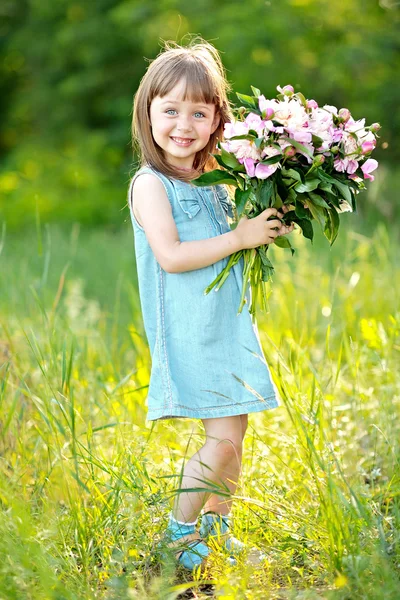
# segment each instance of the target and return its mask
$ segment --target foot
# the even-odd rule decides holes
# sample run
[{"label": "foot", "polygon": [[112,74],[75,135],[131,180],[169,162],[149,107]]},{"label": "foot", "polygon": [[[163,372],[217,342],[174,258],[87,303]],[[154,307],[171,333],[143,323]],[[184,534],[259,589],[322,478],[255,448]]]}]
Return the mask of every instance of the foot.
[{"label": "foot", "polygon": [[245,550],[245,544],[230,534],[230,528],[229,517],[226,515],[221,515],[217,513],[209,512],[203,515],[200,530],[200,535],[205,539],[212,540],[227,550],[232,557],[236,556]]},{"label": "foot", "polygon": [[195,567],[203,566],[210,552],[210,550],[200,536],[198,532],[194,532],[167,543],[167,549],[172,550],[179,565],[183,566],[184,568],[192,571]]}]

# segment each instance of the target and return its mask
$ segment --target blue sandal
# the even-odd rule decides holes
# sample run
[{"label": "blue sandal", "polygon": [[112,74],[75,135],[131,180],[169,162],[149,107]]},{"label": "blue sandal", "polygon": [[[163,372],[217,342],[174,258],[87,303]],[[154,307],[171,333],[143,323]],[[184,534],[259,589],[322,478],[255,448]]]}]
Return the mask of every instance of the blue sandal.
[{"label": "blue sandal", "polygon": [[246,548],[245,544],[230,534],[230,528],[229,517],[211,512],[203,514],[200,530],[200,535],[205,539],[213,542],[227,550],[231,557],[232,558],[242,553]]},{"label": "blue sandal", "polygon": [[197,531],[183,536],[175,540],[167,542],[166,546],[169,551],[172,550],[178,564],[189,570],[192,570],[197,567],[204,565],[209,554],[210,550]]}]

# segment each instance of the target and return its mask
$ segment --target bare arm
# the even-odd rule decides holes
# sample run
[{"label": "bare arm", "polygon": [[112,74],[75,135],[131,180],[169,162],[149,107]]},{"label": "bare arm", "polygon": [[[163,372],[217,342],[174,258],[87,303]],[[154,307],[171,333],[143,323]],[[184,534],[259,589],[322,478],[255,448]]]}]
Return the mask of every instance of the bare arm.
[{"label": "bare arm", "polygon": [[158,178],[150,174],[143,174],[134,182],[134,189],[135,209],[145,233],[150,246],[160,266],[167,272],[176,273],[198,269],[208,266],[241,249],[255,247],[263,244],[272,243],[278,234],[274,227],[281,227],[281,222],[277,220],[265,221],[269,216],[278,214],[277,209],[268,209],[254,219],[242,219],[235,230],[208,239],[186,242],[181,242],[178,233],[172,214],[172,210],[163,185]]}]

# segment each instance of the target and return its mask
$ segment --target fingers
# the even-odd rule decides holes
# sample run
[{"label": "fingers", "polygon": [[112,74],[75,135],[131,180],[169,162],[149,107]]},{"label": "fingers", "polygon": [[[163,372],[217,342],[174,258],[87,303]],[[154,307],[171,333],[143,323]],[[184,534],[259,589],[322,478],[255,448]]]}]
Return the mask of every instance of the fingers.
[{"label": "fingers", "polygon": [[278,210],[275,208],[267,208],[269,209],[265,209],[261,214],[263,217],[264,218],[266,219],[271,216],[276,215],[278,214]]},{"label": "fingers", "polygon": [[267,220],[268,227],[272,227],[270,228],[276,227],[281,228],[282,226],[282,224],[280,220],[277,219]]},{"label": "fingers", "polygon": [[278,234],[279,235],[286,235],[290,233],[294,230],[294,223],[291,224],[293,225],[288,226],[284,226],[279,229]]}]

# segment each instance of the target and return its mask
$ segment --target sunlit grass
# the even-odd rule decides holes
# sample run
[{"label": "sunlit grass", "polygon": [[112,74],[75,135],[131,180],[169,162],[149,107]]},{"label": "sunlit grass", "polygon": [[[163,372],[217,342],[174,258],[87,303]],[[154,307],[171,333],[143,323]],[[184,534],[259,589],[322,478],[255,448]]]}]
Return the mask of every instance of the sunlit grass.
[{"label": "sunlit grass", "polygon": [[284,403],[279,409],[251,415],[242,475],[234,510],[236,534],[265,555],[260,563],[228,567],[222,554],[215,553],[206,572],[190,577],[160,564],[158,549],[184,458],[200,446],[204,434],[196,420],[176,420],[146,424],[144,400],[149,377],[149,356],[141,320],[134,265],[132,231],[115,234],[42,228],[20,237],[3,235],[0,259],[0,500],[0,597],[5,598],[150,598],[206,597],[205,581],[213,581],[215,598],[256,600],[279,598],[398,599],[399,593],[400,396],[398,375],[400,343],[400,271],[395,259],[398,242],[381,222],[370,235],[344,228],[331,251],[319,236],[313,249],[299,236],[294,236],[295,257],[276,247],[273,259],[276,271],[269,298],[269,313],[259,318],[260,338]]}]

